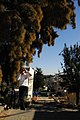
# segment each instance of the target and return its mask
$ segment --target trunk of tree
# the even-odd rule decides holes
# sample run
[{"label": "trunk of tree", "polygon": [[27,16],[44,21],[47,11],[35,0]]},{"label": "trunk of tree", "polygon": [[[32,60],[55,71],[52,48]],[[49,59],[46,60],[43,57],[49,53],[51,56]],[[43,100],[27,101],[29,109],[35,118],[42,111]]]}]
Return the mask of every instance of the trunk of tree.
[{"label": "trunk of tree", "polygon": [[77,85],[76,96],[76,104],[79,105],[79,84]]}]

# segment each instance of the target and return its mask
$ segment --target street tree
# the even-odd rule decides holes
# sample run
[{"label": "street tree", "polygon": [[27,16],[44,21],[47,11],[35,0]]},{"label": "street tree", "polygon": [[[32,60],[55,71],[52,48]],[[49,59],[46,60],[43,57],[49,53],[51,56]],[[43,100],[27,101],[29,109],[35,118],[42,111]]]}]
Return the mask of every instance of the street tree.
[{"label": "street tree", "polygon": [[[7,82],[16,82],[16,78],[19,71],[20,71],[20,67],[22,63],[23,57],[26,56],[26,59],[29,65],[32,61],[33,63],[33,57],[38,51],[38,57],[40,57],[40,54],[42,51],[43,46],[46,44],[49,46],[53,46],[54,45],[54,41],[58,36],[57,31],[54,30],[54,28],[57,28],[61,30],[65,30],[67,28],[67,24],[71,24],[72,26],[72,28],[76,28],[75,17],[75,7],[74,2],[75,0],[31,0],[0,0],[0,60],[1,70],[1,74],[3,74],[3,79]],[[80,5],[80,0],[77,0],[78,5]]]},{"label": "street tree", "polygon": [[67,85],[70,89],[71,87],[71,90],[76,92],[76,103],[78,106],[79,102],[79,97],[80,83],[80,45],[77,44],[79,43],[75,44],[73,47],[72,45],[69,47],[66,46],[66,43],[63,50],[61,54],[63,56],[63,60],[64,64],[63,62],[62,65],[64,76],[64,80],[66,83],[66,87]]},{"label": "street tree", "polygon": [[41,87],[42,89],[45,84],[45,78],[44,80],[45,77],[44,76],[41,68],[36,68],[36,71],[34,79],[34,86],[33,84],[34,88],[34,91],[39,90]]}]

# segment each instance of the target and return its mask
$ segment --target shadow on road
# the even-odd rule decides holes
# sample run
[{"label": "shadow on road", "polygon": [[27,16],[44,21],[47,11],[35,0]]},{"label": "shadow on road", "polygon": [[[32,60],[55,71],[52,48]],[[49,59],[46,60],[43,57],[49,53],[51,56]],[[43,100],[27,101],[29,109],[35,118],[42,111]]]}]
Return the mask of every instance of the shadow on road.
[{"label": "shadow on road", "polygon": [[68,109],[64,108],[63,110],[63,106],[59,104],[46,104],[48,105],[44,104],[43,106],[35,106],[36,111],[35,112],[33,120],[80,120],[80,111],[76,111],[76,109]]},{"label": "shadow on road", "polygon": [[78,112],[67,112],[69,111],[65,112],[66,111],[60,112],[54,112],[40,111],[36,111],[34,116],[33,120],[80,120],[80,113]]}]

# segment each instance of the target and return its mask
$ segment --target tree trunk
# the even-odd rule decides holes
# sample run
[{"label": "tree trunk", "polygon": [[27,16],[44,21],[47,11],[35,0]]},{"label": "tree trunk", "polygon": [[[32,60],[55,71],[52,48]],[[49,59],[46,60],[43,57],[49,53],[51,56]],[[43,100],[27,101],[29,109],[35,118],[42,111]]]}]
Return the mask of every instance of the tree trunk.
[{"label": "tree trunk", "polygon": [[76,104],[79,105],[79,85],[77,85],[76,96]]}]

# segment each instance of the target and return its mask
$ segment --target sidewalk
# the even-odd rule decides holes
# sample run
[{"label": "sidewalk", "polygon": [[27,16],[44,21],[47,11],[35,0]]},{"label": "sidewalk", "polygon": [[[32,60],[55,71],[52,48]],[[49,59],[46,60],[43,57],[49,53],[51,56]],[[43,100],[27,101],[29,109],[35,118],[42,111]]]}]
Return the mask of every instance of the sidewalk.
[{"label": "sidewalk", "polygon": [[1,105],[1,102],[0,104],[0,113],[4,110],[4,106]]}]

